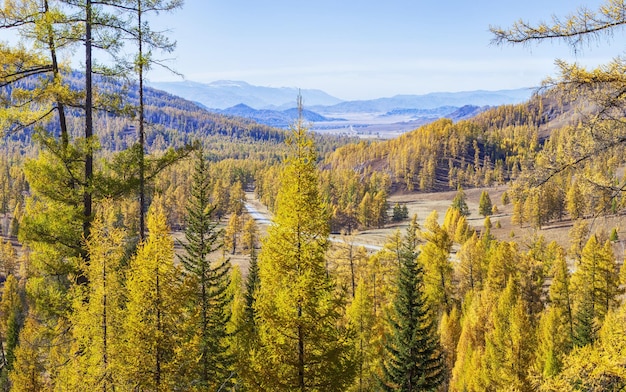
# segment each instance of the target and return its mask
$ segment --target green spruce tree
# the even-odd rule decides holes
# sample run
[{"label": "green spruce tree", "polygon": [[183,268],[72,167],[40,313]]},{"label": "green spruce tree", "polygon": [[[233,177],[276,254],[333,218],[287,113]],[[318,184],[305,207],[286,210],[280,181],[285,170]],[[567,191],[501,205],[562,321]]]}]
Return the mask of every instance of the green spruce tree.
[{"label": "green spruce tree", "polygon": [[470,214],[469,208],[466,201],[466,197],[465,193],[461,187],[459,185],[459,187],[456,194],[454,199],[453,199],[451,207],[458,210],[463,216],[469,216]]},{"label": "green spruce tree", "polygon": [[425,292],[424,273],[423,268],[417,261],[418,253],[416,249],[417,227],[412,224],[407,230],[402,246],[396,296],[392,304],[393,308],[389,323],[389,332],[386,336],[380,383],[383,390],[408,392],[417,391],[437,391],[444,380],[444,361],[435,319],[429,307]]},{"label": "green spruce tree", "polygon": [[489,195],[485,190],[481,194],[479,202],[479,213],[485,217],[486,217],[493,214],[492,213],[493,205]]},{"label": "green spruce tree", "polygon": [[217,227],[218,221],[213,218],[214,206],[210,204],[210,182],[202,148],[197,153],[189,203],[187,209],[188,222],[185,232],[186,242],[180,242],[185,251],[179,257],[185,276],[186,302],[185,307],[188,317],[184,323],[186,334],[185,350],[181,355],[186,358],[198,358],[198,360],[189,360],[186,367],[187,379],[194,388],[208,388],[216,391],[228,378],[233,360],[229,353],[226,340],[227,334],[226,327],[230,317],[229,309],[232,297],[227,291],[230,283],[230,262],[222,257],[216,257],[215,253],[222,245],[221,241],[222,231]]}]

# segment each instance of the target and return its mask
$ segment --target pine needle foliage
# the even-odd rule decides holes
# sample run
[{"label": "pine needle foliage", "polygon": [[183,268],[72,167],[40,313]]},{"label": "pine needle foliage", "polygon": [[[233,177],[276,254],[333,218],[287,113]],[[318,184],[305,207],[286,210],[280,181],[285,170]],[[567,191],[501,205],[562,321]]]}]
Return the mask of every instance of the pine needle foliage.
[{"label": "pine needle foliage", "polygon": [[215,207],[210,201],[210,184],[207,165],[203,155],[203,150],[199,149],[196,154],[195,165],[187,213],[187,226],[185,232],[186,242],[180,242],[185,252],[179,256],[185,278],[186,304],[188,318],[185,323],[185,328],[187,337],[185,357],[201,358],[196,361],[189,361],[186,372],[193,385],[208,388],[217,389],[228,377],[233,360],[232,356],[228,353],[226,327],[230,317],[230,308],[232,296],[228,291],[230,280],[230,263],[228,259],[215,256],[215,252],[222,247],[222,231],[217,226],[219,221],[213,218]]},{"label": "pine needle foliage", "polygon": [[149,234],[145,242],[141,243],[135,256],[131,261],[126,284],[128,299],[123,326],[125,334],[124,338],[122,376],[124,384],[121,390],[146,390],[157,391],[172,390],[173,385],[181,383],[177,371],[179,367],[174,354],[179,346],[181,312],[180,305],[179,269],[174,264],[174,243],[170,235],[163,210],[157,203],[153,203],[148,215],[148,228]]},{"label": "pine needle foliage", "polygon": [[252,359],[257,378],[257,390],[276,391],[344,391],[352,381],[354,373],[352,346],[348,330],[341,326],[342,297],[337,294],[333,280],[326,269],[325,255],[328,245],[328,219],[318,190],[317,155],[314,143],[300,120],[293,129],[292,137],[288,143],[290,152],[283,169],[274,222],[269,228],[259,256],[259,268],[260,284],[254,305],[258,316],[259,347]]},{"label": "pine needle foliage", "polygon": [[410,225],[403,241],[400,256],[400,267],[397,282],[397,293],[392,305],[391,316],[388,320],[389,331],[385,338],[384,352],[380,382],[382,390],[410,392],[415,391],[437,391],[444,379],[444,363],[435,320],[429,306],[425,292],[424,273],[423,267],[417,262],[418,253],[416,249],[417,239],[417,225]]}]

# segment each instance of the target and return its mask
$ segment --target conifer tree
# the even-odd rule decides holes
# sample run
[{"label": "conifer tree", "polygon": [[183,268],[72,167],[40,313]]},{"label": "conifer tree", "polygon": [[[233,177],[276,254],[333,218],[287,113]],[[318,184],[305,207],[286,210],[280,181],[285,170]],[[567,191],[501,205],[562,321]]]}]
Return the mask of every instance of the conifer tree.
[{"label": "conifer tree", "polygon": [[442,227],[444,227],[450,238],[454,241],[459,242],[463,241],[456,241],[457,228],[461,237],[465,228],[459,228],[459,225],[463,225],[467,226],[466,217],[460,214],[459,210],[458,210],[451,207],[446,210],[444,217],[444,221]]},{"label": "conifer tree", "polygon": [[401,252],[401,262],[397,282],[397,292],[392,304],[393,310],[389,321],[389,334],[385,336],[384,352],[382,366],[381,389],[388,391],[437,391],[444,380],[444,361],[435,319],[426,299],[423,267],[417,262],[418,254],[416,247],[417,227],[410,225],[405,236]]},{"label": "conifer tree", "polygon": [[253,249],[249,266],[245,285],[246,311],[246,324],[250,327],[254,334],[256,334],[256,315],[255,304],[256,296],[260,286],[258,259],[255,249]]},{"label": "conifer tree", "polygon": [[585,220],[580,219],[575,221],[573,226],[570,230],[568,234],[570,245],[569,252],[572,257],[576,260],[580,260],[583,249],[589,238],[590,230],[589,223]]},{"label": "conifer tree", "polygon": [[242,219],[240,215],[232,213],[229,220],[227,225],[224,231],[224,244],[225,252],[227,251],[234,255],[236,252],[240,235],[242,223]]},{"label": "conifer tree", "polygon": [[258,226],[255,220],[250,216],[248,216],[243,225],[243,230],[241,239],[242,245],[245,251],[252,257],[252,253],[256,252],[256,250],[258,239]]},{"label": "conifer tree", "polygon": [[575,288],[577,296],[575,316],[575,344],[581,346],[593,342],[595,335],[608,311],[616,306],[616,298],[619,292],[619,277],[611,246],[608,240],[604,246],[598,242],[596,235],[591,235],[582,251],[581,259],[577,269],[572,276],[572,284]]},{"label": "conifer tree", "polygon": [[492,209],[493,207],[492,202],[489,195],[487,191],[482,191],[479,202],[479,213],[485,217],[492,215]]},{"label": "conifer tree", "polygon": [[118,0],[120,9],[132,14],[134,25],[129,28],[124,28],[124,32],[136,43],[136,56],[133,63],[137,76],[139,101],[137,110],[138,130],[138,136],[137,149],[139,153],[139,229],[140,239],[145,240],[146,182],[145,139],[145,108],[144,89],[145,75],[152,65],[164,66],[163,62],[153,58],[153,52],[157,50],[168,53],[173,52],[176,43],[169,40],[164,33],[152,30],[146,20],[148,15],[171,10],[182,7],[182,0],[122,0]]},{"label": "conifer tree", "polygon": [[246,197],[245,193],[243,189],[240,181],[236,181],[231,187],[229,191],[230,192],[229,203],[230,203],[229,210],[232,214],[239,216],[243,215],[245,205]]},{"label": "conifer tree", "polygon": [[380,348],[375,335],[377,330],[376,325],[378,321],[374,314],[374,310],[370,293],[364,279],[360,279],[356,288],[356,292],[352,302],[347,311],[350,325],[356,334],[354,342],[357,355],[357,368],[355,381],[349,390],[361,392],[372,390],[376,385],[376,380],[375,376],[377,361],[377,352]]},{"label": "conifer tree", "polygon": [[528,371],[532,364],[534,349],[534,342],[533,329],[518,291],[516,283],[511,276],[491,315],[491,322],[488,323],[494,327],[485,335],[485,357],[484,362],[487,390],[501,390],[505,389],[523,391],[531,391]]},{"label": "conifer tree", "polygon": [[470,214],[469,208],[466,201],[466,197],[465,193],[461,187],[459,187],[456,194],[454,199],[453,199],[451,207],[458,210],[463,216],[469,216]]},{"label": "conifer tree", "polygon": [[487,243],[480,238],[477,233],[473,233],[472,237],[463,244],[457,254],[459,261],[456,265],[456,278],[458,282],[459,297],[464,298],[466,293],[474,290],[478,291],[482,289],[487,276],[488,265],[487,264]]},{"label": "conifer tree", "polygon": [[23,294],[14,275],[9,275],[5,281],[2,296],[0,303],[0,333],[3,340],[0,350],[2,350],[2,359],[0,373],[0,387],[3,390],[10,390],[9,386],[8,374],[11,370],[15,361],[15,351],[18,345],[19,334],[24,322],[24,313]]},{"label": "conifer tree", "polygon": [[515,277],[521,256],[517,248],[517,244],[512,242],[507,242],[495,241],[490,247],[488,252],[487,259],[488,267],[485,281],[486,285],[494,292],[502,291],[507,286],[509,278]]},{"label": "conifer tree", "polygon": [[469,391],[478,392],[486,390],[486,371],[484,367],[485,357],[485,336],[490,328],[489,321],[490,314],[495,306],[495,300],[488,290],[475,290],[467,293],[463,306],[463,312],[461,320],[461,332],[456,352],[457,357],[453,370],[452,368],[451,390],[458,391]]},{"label": "conifer tree", "polygon": [[566,324],[562,323],[562,316],[557,307],[551,307],[541,314],[538,331],[537,342],[537,350],[534,371],[539,374],[541,378],[548,378],[556,376],[562,369],[563,357],[568,353],[571,346],[570,334]]},{"label": "conifer tree", "polygon": [[453,304],[454,287],[452,283],[452,276],[453,268],[449,258],[452,242],[448,232],[439,225],[437,211],[434,209],[424,223],[426,230],[423,234],[427,241],[421,248],[421,252],[419,256],[419,262],[423,266],[425,274],[424,279],[426,293],[436,314],[441,314],[450,311]]},{"label": "conifer tree", "polygon": [[250,263],[248,269],[248,273],[244,283],[242,298],[242,309],[240,314],[236,314],[235,309],[237,304],[234,298],[233,303],[233,313],[230,321],[235,325],[235,331],[232,337],[232,345],[231,350],[234,354],[234,367],[236,375],[238,381],[238,385],[242,385],[245,390],[249,389],[253,390],[258,386],[254,384],[253,368],[251,365],[251,359],[253,352],[257,347],[258,343],[257,316],[255,306],[256,297],[259,287],[259,269],[256,251],[253,247],[250,257]]},{"label": "conifer tree", "polygon": [[186,251],[179,256],[185,275],[186,302],[185,306],[188,316],[184,323],[187,333],[183,357],[200,359],[196,361],[189,361],[186,371],[192,385],[198,388],[206,388],[217,389],[228,377],[233,358],[227,353],[226,326],[230,316],[229,312],[231,297],[227,291],[230,283],[230,262],[222,257],[216,257],[215,253],[222,245],[221,239],[222,231],[217,228],[218,221],[213,218],[214,207],[210,202],[210,181],[202,149],[199,149],[196,156],[189,202],[187,209],[187,226],[185,232],[186,242],[180,244]]},{"label": "conifer tree", "polygon": [[570,274],[565,256],[562,250],[560,250],[553,265],[552,272],[552,282],[549,291],[549,296],[551,307],[555,309],[555,314],[560,317],[560,321],[565,327],[566,334],[562,337],[566,343],[566,352],[571,349],[574,337],[573,318],[573,311],[572,307],[573,297]]},{"label": "conifer tree", "polygon": [[126,287],[128,292],[128,300],[123,324],[125,341],[123,353],[124,362],[121,369],[122,389],[131,389],[161,391],[172,389],[174,384],[181,384],[181,379],[177,374],[178,366],[174,366],[174,353],[178,351],[179,343],[180,302],[179,273],[174,265],[174,243],[170,236],[163,211],[155,201],[148,215],[147,226],[149,233],[147,240],[139,246],[137,254],[131,261]]},{"label": "conifer tree", "polygon": [[44,359],[41,354],[41,346],[45,344],[45,340],[39,333],[42,329],[34,318],[30,315],[26,318],[24,326],[20,333],[19,344],[16,349],[15,354],[15,361],[9,376],[12,386],[12,390],[19,391],[41,391],[50,386],[49,381],[44,378],[45,366]]},{"label": "conifer tree", "polygon": [[400,204],[396,202],[393,207],[392,217],[392,221],[397,222],[401,221],[407,218],[408,218],[408,207],[404,204],[400,205]]},{"label": "conifer tree", "polygon": [[525,216],[524,211],[524,204],[523,200],[515,199],[513,201],[513,210],[511,218],[511,223],[515,224],[519,224],[520,227],[522,227],[524,223],[528,218]]},{"label": "conifer tree", "polygon": [[582,191],[578,181],[574,181],[570,186],[567,192],[566,197],[566,209],[569,214],[573,220],[577,220],[583,217],[585,212],[585,202],[584,195]]},{"label": "conifer tree", "polygon": [[73,285],[73,311],[71,315],[73,345],[70,365],[63,367],[60,377],[65,380],[64,389],[80,391],[87,384],[97,390],[112,391],[119,387],[119,369],[122,363],[123,314],[122,310],[125,305],[125,291],[123,286],[126,260],[125,250],[126,233],[123,228],[116,226],[117,217],[111,202],[106,202],[98,212],[92,225],[91,236],[87,242],[90,263],[82,267],[90,285]]},{"label": "conifer tree", "polygon": [[10,275],[15,275],[18,261],[16,252],[14,247],[10,240],[5,241],[0,239],[0,272],[7,280]]},{"label": "conifer tree", "polygon": [[610,311],[599,333],[598,339],[595,344],[582,347],[573,351],[563,359],[563,370],[554,377],[543,380],[540,390],[551,391],[618,391],[623,390],[626,383],[626,371],[623,365],[623,361],[626,345],[626,304],[622,304],[619,309]]},{"label": "conifer tree", "polygon": [[456,306],[454,306],[450,312],[442,315],[439,326],[439,332],[441,345],[444,353],[445,367],[446,376],[445,378],[447,390],[448,389],[452,370],[456,361],[457,355],[457,347],[461,332],[461,315]]},{"label": "conifer tree", "polygon": [[308,135],[301,117],[292,129],[288,144],[289,152],[282,173],[274,218],[274,224],[270,226],[259,255],[259,269],[260,285],[255,304],[258,319],[259,347],[252,359],[256,376],[257,389],[269,391],[344,391],[352,381],[354,374],[353,351],[347,328],[340,326],[341,312],[341,300],[326,269],[325,255],[328,244],[328,219],[318,191],[317,155],[313,139]]},{"label": "conifer tree", "polygon": [[230,203],[229,199],[230,195],[228,189],[221,178],[219,178],[214,182],[211,196],[212,202],[215,207],[214,213],[218,220],[219,220],[227,214],[228,208]]},{"label": "conifer tree", "polygon": [[506,206],[510,203],[510,199],[509,195],[507,191],[504,191],[501,197],[501,201],[502,205]]}]

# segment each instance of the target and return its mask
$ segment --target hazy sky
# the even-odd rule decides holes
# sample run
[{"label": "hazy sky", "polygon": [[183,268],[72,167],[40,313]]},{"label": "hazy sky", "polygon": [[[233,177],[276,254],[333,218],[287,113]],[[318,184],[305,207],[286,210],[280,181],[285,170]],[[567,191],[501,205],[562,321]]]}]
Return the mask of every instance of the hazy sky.
[{"label": "hazy sky", "polygon": [[[317,88],[343,99],[364,99],[405,94],[419,94],[444,91],[491,90],[536,86],[547,76],[555,74],[554,59],[559,58],[594,65],[606,62],[623,51],[618,33],[614,41],[603,40],[576,54],[561,42],[545,42],[540,45],[498,47],[491,44],[490,25],[508,26],[519,18],[532,22],[550,19],[553,14],[564,16],[573,12],[582,5],[595,10],[604,1],[598,0],[313,0],[306,1],[266,0],[186,0],[184,7],[171,14],[161,14],[150,21],[155,27],[168,29],[178,44],[171,66],[183,74],[188,81],[209,82],[222,79],[245,81],[259,86]],[[151,81],[182,80],[156,69],[147,75]]]}]

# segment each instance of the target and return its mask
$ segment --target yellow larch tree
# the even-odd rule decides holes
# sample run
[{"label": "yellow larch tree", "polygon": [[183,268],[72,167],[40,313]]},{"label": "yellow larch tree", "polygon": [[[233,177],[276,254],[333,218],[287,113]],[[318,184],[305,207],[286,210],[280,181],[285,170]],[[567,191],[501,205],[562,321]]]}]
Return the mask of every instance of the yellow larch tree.
[{"label": "yellow larch tree", "polygon": [[86,285],[74,285],[73,311],[71,315],[73,345],[70,365],[62,368],[61,379],[66,380],[63,389],[79,391],[89,384],[94,390],[111,391],[119,388],[119,370],[122,363],[123,314],[122,310],[125,304],[125,290],[123,285],[125,273],[126,253],[125,242],[127,238],[125,230],[116,225],[117,218],[111,202],[105,202],[99,210],[94,220],[87,246],[90,262],[83,265],[82,269],[90,283]]},{"label": "yellow larch tree", "polygon": [[327,272],[325,258],[328,245],[328,217],[318,192],[317,155],[314,143],[300,119],[292,129],[288,144],[290,151],[283,169],[274,220],[263,243],[259,257],[260,286],[255,304],[258,316],[259,347],[252,358],[257,375],[258,390],[273,391],[344,391],[352,381],[354,373],[352,344],[347,329],[339,324],[342,317],[342,299],[337,293],[334,282]]},{"label": "yellow larch tree", "polygon": [[174,264],[174,244],[169,232],[164,213],[157,202],[153,202],[153,206],[148,213],[147,226],[149,234],[147,240],[139,246],[136,256],[131,261],[127,281],[128,300],[125,317],[123,322],[125,343],[122,352],[124,362],[121,368],[122,389],[127,388],[142,390],[163,391],[171,390],[177,381],[176,370],[173,365],[174,354],[177,346],[177,330],[180,319],[180,311],[179,284],[180,272]]}]

